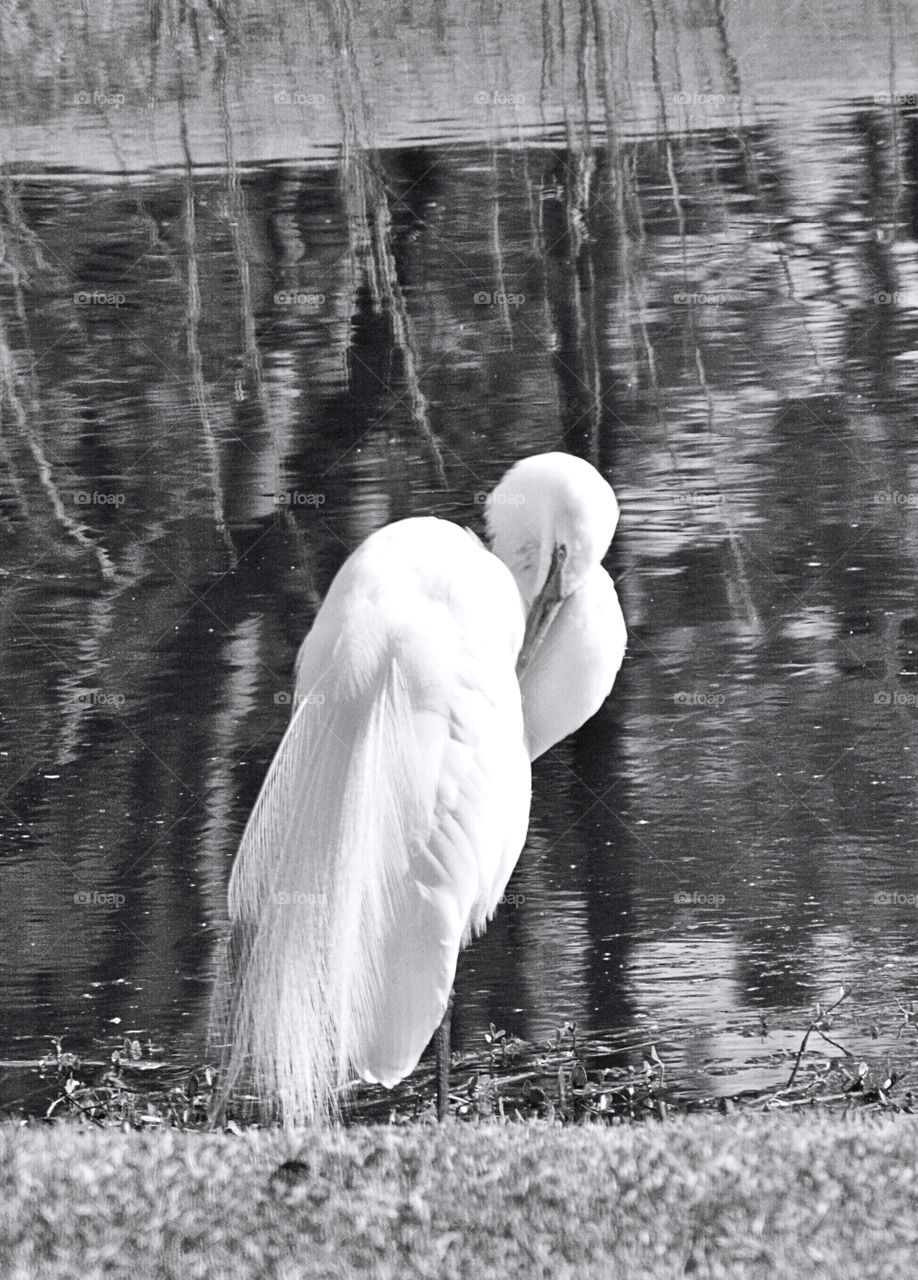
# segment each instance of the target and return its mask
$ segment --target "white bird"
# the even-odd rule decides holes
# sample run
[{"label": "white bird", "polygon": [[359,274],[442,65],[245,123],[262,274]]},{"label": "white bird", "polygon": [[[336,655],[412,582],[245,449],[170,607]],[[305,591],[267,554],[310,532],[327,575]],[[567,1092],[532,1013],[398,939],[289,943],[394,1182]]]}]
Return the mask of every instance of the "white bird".
[{"label": "white bird", "polygon": [[221,1100],[245,1083],[273,1105],[288,1126],[336,1114],[341,1090],[355,1076],[391,1087],[411,1073],[448,1010],[459,951],[493,915],[526,841],[531,793],[530,762],[593,716],[611,689],[624,654],[627,633],[613,583],[600,564],[615,531],[619,511],[613,490],[591,465],[568,454],[548,453],[517,462],[489,497],[485,514],[492,551],[467,531],[435,517],[405,519],[375,532],[350,556],[334,580],[297,657],[295,709],[243,835],[228,887],[231,939]]}]

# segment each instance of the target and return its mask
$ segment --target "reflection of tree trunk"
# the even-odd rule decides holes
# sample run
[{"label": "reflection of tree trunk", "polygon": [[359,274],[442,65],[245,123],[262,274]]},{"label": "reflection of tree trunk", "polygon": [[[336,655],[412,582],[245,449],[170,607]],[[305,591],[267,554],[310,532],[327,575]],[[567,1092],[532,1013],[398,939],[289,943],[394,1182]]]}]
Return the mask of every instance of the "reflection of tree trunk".
[{"label": "reflection of tree trunk", "polygon": [[[888,31],[889,84],[890,108],[888,114],[890,128],[889,132],[890,152],[895,181],[892,194],[893,215],[889,220],[887,231],[891,243],[895,245],[898,237],[899,212],[904,190],[901,140],[900,136],[899,119],[901,108],[896,104],[895,95],[897,91],[896,28],[897,8],[890,0],[880,0]],[[913,237],[916,229],[913,223],[911,231]]]},{"label": "reflection of tree trunk", "polygon": [[212,421],[208,395],[204,377],[200,340],[201,301],[199,280],[194,181],[194,168],[189,144],[184,94],[179,99],[181,141],[185,164],[185,211],[184,218],[186,265],[186,346],[189,359],[192,390],[202,429],[210,477],[214,522],[226,546],[232,551],[232,543],[226,526],[220,467],[219,449]]},{"label": "reflection of tree trunk", "polygon": [[[557,297],[554,325],[559,337],[555,365],[561,391],[562,438],[566,449],[588,459],[597,457],[601,414],[600,379],[597,355],[596,310],[592,248],[588,236],[592,182],[595,171],[595,161],[589,133],[589,110],[578,113],[578,128],[564,97],[564,121],[567,146],[567,162],[563,178],[564,220],[560,237],[552,237],[549,253],[560,268],[552,291]],[[576,92],[582,105],[588,102],[588,9],[582,3],[576,61]],[[563,9],[559,9],[559,40],[562,68],[567,62],[567,35]]]},{"label": "reflection of tree trunk", "polygon": [[228,223],[233,245],[233,255],[239,282],[239,311],[243,340],[243,355],[246,380],[260,399],[263,394],[260,357],[257,344],[252,293],[250,265],[254,257],[254,246],[249,230],[248,220],[235,153],[233,126],[227,93],[227,61],[221,49],[217,64],[217,75],[223,128],[228,205]]},{"label": "reflection of tree trunk", "polygon": [[710,466],[715,479],[716,490],[723,498],[720,510],[736,572],[739,595],[737,603],[746,615],[747,624],[755,630],[761,629],[761,621],[753,598],[751,580],[746,567],[742,545],[730,512],[725,490],[719,478],[713,443],[716,413],[709,385],[695,318],[694,287],[689,275],[686,219],[668,120],[658,49],[658,28],[654,0],[647,0],[651,24],[651,61],[652,77],[661,117],[661,129],[674,214],[676,218],[682,258],[683,288],[687,299],[686,320],[699,387],[705,400],[710,448]]},{"label": "reflection of tree trunk", "polygon": [[[68,514],[42,440],[35,426],[44,417],[35,376],[33,348],[21,280],[23,270],[45,272],[48,266],[40,240],[32,232],[23,218],[16,193],[6,175],[3,180],[3,216],[0,220],[0,259],[12,281],[17,321],[21,329],[25,350],[30,353],[29,372],[24,386],[15,354],[9,342],[5,317],[0,312],[0,415],[4,400],[32,461],[40,485],[44,492],[54,517],[71,540],[95,557],[104,580],[114,581],[115,566],[103,546],[88,536],[85,525]],[[26,490],[5,432],[0,429],[0,453],[6,465],[9,485],[19,498],[23,514],[35,521]]]},{"label": "reflection of tree trunk", "polygon": [[[9,181],[7,177],[4,181],[4,216],[0,221],[0,262],[4,263],[11,278],[15,301],[17,321],[23,328],[28,343],[28,332],[24,301],[19,272],[13,263],[5,224],[8,218],[18,217],[18,208],[7,199],[9,192]],[[29,506],[24,485],[6,439],[2,417],[0,415],[0,460],[4,468],[5,483],[16,497],[19,512],[22,517],[27,517]],[[7,346],[2,367],[7,368],[12,365],[13,358]],[[4,382],[8,381],[9,375],[4,372]],[[0,325],[4,321],[0,315]]]},{"label": "reflection of tree trunk", "polygon": [[741,94],[741,84],[738,64],[732,49],[727,28],[727,23],[723,0],[712,0],[716,28],[721,56],[726,72],[726,84],[731,95],[739,101]]},{"label": "reflection of tree trunk", "polygon": [[540,103],[544,121],[549,87],[554,84],[555,74],[555,56],[553,28],[550,5],[550,0],[541,0],[541,17],[542,51],[540,86]]},{"label": "reflection of tree trunk", "polygon": [[40,419],[40,408],[35,402],[31,406],[31,412],[26,411],[17,389],[18,379],[14,355],[8,344],[5,322],[0,314],[0,406],[5,401],[22,439],[34,463],[35,473],[55,519],[73,543],[93,556],[103,577],[110,582],[115,578],[115,567],[104,547],[89,537],[83,524],[75,520],[68,514],[50,462],[45,451],[44,444],[33,424]]},{"label": "reflection of tree trunk", "polygon": [[86,88],[91,89],[94,108],[102,115],[113,154],[122,173],[126,175],[129,171],[129,166],[120,145],[107,102],[107,94],[109,86],[99,74],[98,36],[90,30],[91,7],[87,0],[80,0],[81,32],[84,57],[82,66],[83,84]]},{"label": "reflection of tree trunk", "polygon": [[489,202],[490,212],[490,244],[498,306],[502,324],[511,348],[513,343],[513,333],[505,279],[500,227],[500,211],[499,158],[496,149],[491,147],[489,171],[491,185]]},{"label": "reflection of tree trunk", "polygon": [[[222,646],[219,662],[226,674],[219,705],[213,708],[209,738],[210,746],[204,777],[206,817],[201,826],[199,864],[203,871],[201,893],[207,921],[217,921],[224,917],[226,892],[226,855],[228,839],[238,807],[236,791],[238,763],[243,752],[241,730],[252,721],[258,696],[265,697],[264,680],[258,680],[264,665],[262,656],[265,650],[264,621],[262,617],[249,617],[242,620]],[[278,686],[283,681],[278,674]]]},{"label": "reflection of tree trunk", "polygon": [[343,126],[341,177],[351,242],[355,295],[361,281],[366,281],[374,307],[382,311],[389,323],[390,339],[399,359],[406,386],[411,420],[422,443],[439,486],[446,487],[445,470],[438,441],[430,425],[427,399],[420,386],[419,359],[412,325],[398,276],[392,243],[392,224],[387,189],[379,154],[372,148],[367,109],[351,31],[351,12],[348,0],[326,0],[326,12],[332,43],[339,56],[335,63],[337,100]]},{"label": "reflection of tree trunk", "polygon": [[265,461],[263,449],[257,449],[256,460],[259,475],[264,477],[271,495],[271,517],[282,522],[288,537],[297,545],[299,564],[309,564],[310,556],[301,527],[294,518],[290,506],[278,502],[286,490],[283,465],[290,441],[282,439],[278,426],[279,414],[269,402],[257,338],[251,268],[257,260],[254,240],[235,153],[233,124],[227,92],[228,62],[221,47],[217,60],[216,70],[222,119],[227,187],[228,222],[239,285],[239,312],[242,341],[242,377],[236,378],[233,389],[233,403],[241,420],[248,450],[255,451],[253,428],[266,432],[269,440],[269,457]]}]

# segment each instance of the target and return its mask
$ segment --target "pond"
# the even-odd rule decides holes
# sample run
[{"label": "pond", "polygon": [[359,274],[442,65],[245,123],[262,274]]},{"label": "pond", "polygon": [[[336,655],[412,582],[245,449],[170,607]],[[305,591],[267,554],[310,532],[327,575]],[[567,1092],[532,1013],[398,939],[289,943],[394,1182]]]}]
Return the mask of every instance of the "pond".
[{"label": "pond", "polygon": [[519,456],[561,447],[591,459],[615,485],[623,516],[609,559],[630,631],[628,655],[612,696],[594,720],[536,764],[530,838],[496,920],[459,962],[456,1046],[479,1048],[489,1024],[536,1043],[567,1022],[622,1047],[652,1042],[680,1092],[694,1098],[780,1084],[814,1004],[853,988],[833,1034],[856,1054],[910,1058],[901,1015],[915,991],[918,906],[915,733],[918,722],[918,24],[908,8],[838,1],[819,8],[705,0],[614,5],[566,0],[293,6],[165,1],[69,12],[29,0],[4,25],[0,287],[0,759],[4,768],[0,809],[0,1106],[44,1106],[33,1063],[61,1036],[66,1050],[103,1058],[126,1035],[154,1043],[177,1068],[200,1062],[232,853],[288,717],[293,657],[338,566],[373,529],[409,514],[437,514],[481,530],[481,497]]}]

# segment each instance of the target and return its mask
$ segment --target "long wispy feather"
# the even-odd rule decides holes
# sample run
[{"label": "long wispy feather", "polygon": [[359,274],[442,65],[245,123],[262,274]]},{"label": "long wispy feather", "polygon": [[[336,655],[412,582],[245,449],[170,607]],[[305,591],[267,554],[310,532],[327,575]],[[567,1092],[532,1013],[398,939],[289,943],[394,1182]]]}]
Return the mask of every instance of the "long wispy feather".
[{"label": "long wispy feather", "polygon": [[[356,1075],[391,1086],[411,1071],[446,1009],[460,944],[490,916],[520,853],[528,821],[529,771],[514,664],[522,632],[522,607],[508,570],[458,528],[434,519],[393,525],[368,539],[337,578],[299,657],[296,695],[298,704],[243,835],[228,891],[232,928],[216,1003],[227,1045],[221,1075],[221,1098],[249,1089],[272,1103],[287,1124],[319,1120],[337,1111],[342,1087]],[[444,558],[451,574],[430,573]]]}]

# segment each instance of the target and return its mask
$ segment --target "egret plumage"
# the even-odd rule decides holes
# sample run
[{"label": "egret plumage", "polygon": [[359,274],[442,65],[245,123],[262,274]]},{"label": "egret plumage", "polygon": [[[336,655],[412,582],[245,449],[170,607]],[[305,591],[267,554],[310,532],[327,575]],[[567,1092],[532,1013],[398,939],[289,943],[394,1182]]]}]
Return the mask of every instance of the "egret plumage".
[{"label": "egret plumage", "polygon": [[342,1088],[356,1076],[391,1087],[413,1070],[448,1008],[460,948],[485,927],[506,888],[527,837],[531,788],[530,762],[593,715],[612,688],[625,649],[625,626],[612,581],[600,565],[619,520],[614,491],[592,466],[570,454],[550,453],[522,460],[512,467],[488,499],[485,518],[492,550],[457,525],[435,518],[407,518],[375,532],[347,559],[332,584],[297,657],[294,712],[243,834],[229,884],[230,939],[222,1033],[226,1047],[219,1089],[223,1099],[244,1083],[273,1104],[287,1125],[319,1120],[337,1112]]}]

